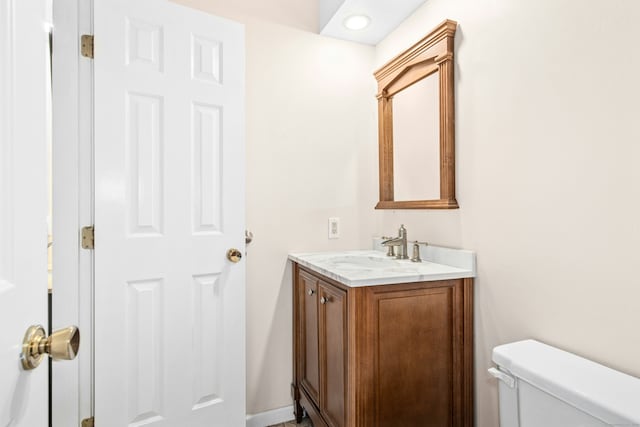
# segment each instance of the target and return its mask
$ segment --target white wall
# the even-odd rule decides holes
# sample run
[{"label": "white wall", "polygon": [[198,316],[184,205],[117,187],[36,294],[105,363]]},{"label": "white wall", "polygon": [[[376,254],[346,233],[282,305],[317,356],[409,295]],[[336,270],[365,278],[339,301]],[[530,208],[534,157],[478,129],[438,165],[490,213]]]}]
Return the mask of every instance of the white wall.
[{"label": "white wall", "polygon": [[[296,29],[304,23],[309,10],[318,13],[314,1],[297,1],[299,10],[304,4],[304,13],[290,16],[281,11],[290,7],[286,0],[279,0],[266,17],[260,7],[244,10],[240,6],[249,2],[236,3],[213,0],[180,0],[185,4],[240,21],[246,25],[247,227],[256,235],[247,252],[247,413],[252,414],[293,404],[289,391],[292,378],[292,308],[291,275],[286,262],[288,252],[357,248],[370,243],[370,227],[360,227],[360,219],[368,213],[370,206],[363,207],[361,200],[362,187],[375,179],[376,164],[361,165],[361,158],[370,156],[370,142],[376,139],[375,81],[371,74],[374,55],[373,47],[326,38],[313,33]],[[328,217],[341,218],[341,239],[327,240]],[[292,21],[280,25],[275,17],[287,15]]]},{"label": "white wall", "polygon": [[[491,349],[497,344],[533,337],[640,377],[640,308],[640,281],[636,270],[640,263],[640,54],[637,44],[640,37],[640,1],[566,0],[515,1],[511,0],[430,0],[376,48],[376,67],[405,49],[447,17],[460,23],[456,37],[456,105],[457,195],[461,208],[456,211],[375,211],[376,231],[387,233],[404,223],[411,239],[477,250],[479,272],[476,284],[476,372],[477,426],[498,426],[496,382],[487,376]],[[369,153],[368,163],[375,162],[378,155]],[[370,206],[378,195],[374,189]]]}]

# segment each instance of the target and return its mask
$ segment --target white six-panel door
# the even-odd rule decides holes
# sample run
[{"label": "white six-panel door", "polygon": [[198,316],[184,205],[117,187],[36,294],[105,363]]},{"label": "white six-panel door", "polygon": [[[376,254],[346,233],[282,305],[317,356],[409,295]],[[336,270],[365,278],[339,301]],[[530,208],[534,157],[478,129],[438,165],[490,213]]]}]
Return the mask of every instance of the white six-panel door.
[{"label": "white six-panel door", "polygon": [[21,343],[26,330],[31,324],[47,325],[47,144],[47,79],[48,29],[45,24],[45,0],[0,0],[0,426],[23,427],[45,427],[48,421],[47,378],[48,367],[45,360],[36,370],[24,371],[20,363]]},{"label": "white six-panel door", "polygon": [[95,422],[98,427],[142,426],[199,427],[209,426],[236,427],[245,426],[245,357],[244,260],[234,264],[225,257],[229,248],[244,249],[244,29],[238,24],[162,0],[94,0],[95,62]]}]

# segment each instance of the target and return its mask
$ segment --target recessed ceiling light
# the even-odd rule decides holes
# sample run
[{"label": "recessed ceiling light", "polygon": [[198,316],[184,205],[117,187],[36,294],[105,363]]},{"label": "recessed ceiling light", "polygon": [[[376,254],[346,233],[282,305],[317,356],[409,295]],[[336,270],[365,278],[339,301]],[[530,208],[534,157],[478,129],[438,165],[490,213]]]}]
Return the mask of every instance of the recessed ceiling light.
[{"label": "recessed ceiling light", "polygon": [[361,30],[365,28],[370,24],[371,20],[368,16],[364,15],[351,15],[344,20],[343,24],[347,29],[354,30]]}]

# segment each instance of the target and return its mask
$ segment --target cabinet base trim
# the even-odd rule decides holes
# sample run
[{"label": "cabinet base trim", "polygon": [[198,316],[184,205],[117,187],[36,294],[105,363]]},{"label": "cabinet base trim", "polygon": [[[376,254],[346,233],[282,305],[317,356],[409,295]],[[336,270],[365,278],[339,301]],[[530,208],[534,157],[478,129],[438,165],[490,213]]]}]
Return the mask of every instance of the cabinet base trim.
[{"label": "cabinet base trim", "polygon": [[320,415],[315,405],[311,401],[304,390],[300,390],[300,404],[305,410],[308,416],[311,420],[314,427],[328,427],[324,420]]}]

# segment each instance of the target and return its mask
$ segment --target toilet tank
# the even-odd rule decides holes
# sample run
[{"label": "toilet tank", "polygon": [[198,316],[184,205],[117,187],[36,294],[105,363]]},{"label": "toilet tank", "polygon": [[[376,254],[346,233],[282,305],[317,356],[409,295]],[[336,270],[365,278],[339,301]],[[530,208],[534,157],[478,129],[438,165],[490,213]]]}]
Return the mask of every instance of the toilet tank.
[{"label": "toilet tank", "polygon": [[488,371],[499,380],[500,427],[569,427],[640,426],[640,379],[617,371],[570,353],[534,340],[525,340],[496,347],[493,351],[493,360],[498,367]]}]

